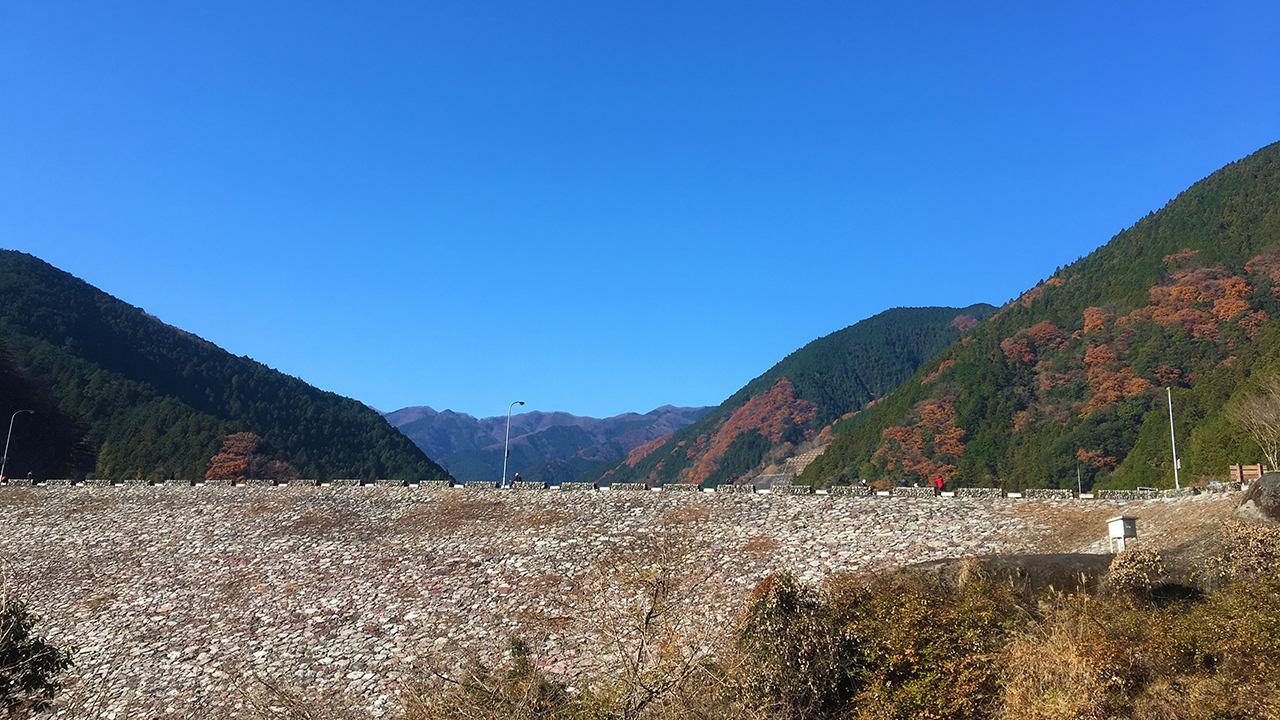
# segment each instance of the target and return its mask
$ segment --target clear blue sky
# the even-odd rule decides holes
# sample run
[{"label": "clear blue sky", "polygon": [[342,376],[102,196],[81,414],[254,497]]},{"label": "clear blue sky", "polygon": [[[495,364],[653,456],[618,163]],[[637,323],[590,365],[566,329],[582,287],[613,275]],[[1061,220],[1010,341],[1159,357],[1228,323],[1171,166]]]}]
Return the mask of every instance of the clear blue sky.
[{"label": "clear blue sky", "polygon": [[892,306],[1001,304],[1098,245],[1220,166],[1280,139],[1280,2],[875,3],[629,2],[217,2],[7,2],[0,6],[0,246],[29,252],[162,319],[289,374],[385,410],[423,404],[487,417],[519,398],[535,409],[604,415],[670,405],[716,404],[798,346]]}]

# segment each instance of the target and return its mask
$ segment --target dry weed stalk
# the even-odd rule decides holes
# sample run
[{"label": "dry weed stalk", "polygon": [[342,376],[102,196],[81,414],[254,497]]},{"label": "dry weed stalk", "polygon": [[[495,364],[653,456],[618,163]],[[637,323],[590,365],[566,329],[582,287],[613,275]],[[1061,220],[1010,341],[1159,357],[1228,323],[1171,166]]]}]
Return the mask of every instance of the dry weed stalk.
[{"label": "dry weed stalk", "polygon": [[611,716],[624,720],[642,717],[653,705],[678,704],[682,695],[698,682],[715,681],[708,664],[723,647],[724,637],[715,631],[714,600],[710,589],[709,553],[688,530],[663,529],[601,554],[592,576],[568,599],[572,614],[585,620],[595,637],[594,647],[587,648],[586,668],[595,681],[594,693],[612,708]]},{"label": "dry weed stalk", "polygon": [[259,676],[253,678],[250,688],[241,692],[244,703],[256,720],[364,720],[370,717],[368,713],[354,709],[345,703]]},{"label": "dry weed stalk", "polygon": [[1060,617],[1046,627],[1038,627],[1016,638],[1003,653],[1001,664],[1005,668],[1002,706],[996,717],[1000,720],[1072,720],[1076,718],[1097,717],[1106,704],[1107,683],[1099,674],[1094,659],[1083,650],[1095,637],[1094,620],[1087,617],[1084,607],[1074,608],[1059,604]]}]

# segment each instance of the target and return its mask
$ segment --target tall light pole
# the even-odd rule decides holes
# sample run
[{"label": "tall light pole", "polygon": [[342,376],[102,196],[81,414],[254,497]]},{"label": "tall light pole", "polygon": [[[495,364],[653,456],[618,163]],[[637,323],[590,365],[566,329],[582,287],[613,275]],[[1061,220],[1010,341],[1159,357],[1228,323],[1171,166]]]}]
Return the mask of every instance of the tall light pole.
[{"label": "tall light pole", "polygon": [[504,443],[504,458],[502,479],[499,486],[502,487],[507,487],[507,463],[509,456],[509,442],[510,430],[511,412],[513,407],[518,404],[522,406],[525,404],[524,401],[514,401],[509,405],[506,432],[506,439]]},{"label": "tall light pole", "polygon": [[1168,402],[1169,413],[1171,433],[1171,443],[1173,456],[1173,460],[1175,480],[1175,489],[1180,489],[1180,485],[1178,472],[1179,468],[1179,462],[1176,451],[1176,440],[1174,430],[1174,421],[1172,408],[1171,391],[1170,387],[1166,387]]},{"label": "tall light pole", "polygon": [[7,464],[7,458],[14,422],[18,414],[27,413],[34,414],[34,410],[19,410],[12,415],[6,439],[5,451],[3,456],[0,460],[0,478],[5,478],[4,469]]}]

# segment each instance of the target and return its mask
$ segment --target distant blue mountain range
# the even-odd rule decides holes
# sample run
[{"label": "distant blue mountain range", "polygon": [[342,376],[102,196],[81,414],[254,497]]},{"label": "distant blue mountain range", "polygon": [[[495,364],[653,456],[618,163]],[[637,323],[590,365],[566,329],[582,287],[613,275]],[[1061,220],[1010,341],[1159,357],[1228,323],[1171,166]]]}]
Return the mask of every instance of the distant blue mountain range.
[{"label": "distant blue mountain range", "polygon": [[[663,406],[644,414],[628,413],[606,418],[583,417],[561,412],[530,412],[511,415],[511,453],[507,474],[519,472],[526,481],[554,483],[574,479],[599,465],[625,456],[635,448],[687,426],[706,414],[712,408]],[[440,411],[418,405],[383,414],[386,418],[430,457],[435,459],[459,481],[498,481],[502,474],[502,453],[507,420],[506,416],[479,418],[450,410]]]}]

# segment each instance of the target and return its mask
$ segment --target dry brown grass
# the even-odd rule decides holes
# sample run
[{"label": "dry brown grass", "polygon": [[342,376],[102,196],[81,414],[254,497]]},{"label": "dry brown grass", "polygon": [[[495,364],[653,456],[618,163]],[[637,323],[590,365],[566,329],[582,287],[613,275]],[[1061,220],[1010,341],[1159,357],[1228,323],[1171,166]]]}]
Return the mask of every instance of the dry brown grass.
[{"label": "dry brown grass", "polygon": [[338,533],[344,533],[365,536],[372,534],[373,529],[367,526],[361,514],[349,509],[338,507],[312,507],[303,513],[293,524],[294,530],[304,535],[329,536]]},{"label": "dry brown grass", "polygon": [[1236,502],[1230,495],[1129,508],[1109,506],[1081,507],[1077,505],[1048,504],[1039,508],[1028,508],[1028,517],[1041,520],[1047,527],[1036,540],[1034,551],[1042,553],[1061,553],[1080,552],[1097,542],[1107,538],[1106,520],[1120,514],[1138,516],[1139,540],[1143,547],[1161,552],[1188,540],[1207,527],[1211,527],[1229,518],[1235,510]]},{"label": "dry brown grass", "polygon": [[711,512],[707,506],[702,504],[683,504],[665,511],[660,519],[660,524],[670,525],[700,524],[709,520]]},{"label": "dry brown grass", "polygon": [[1082,614],[1075,614],[1044,629],[1019,636],[1007,649],[1000,660],[1005,668],[1003,706],[996,716],[1001,720],[1069,720],[1098,717],[1106,705],[1109,678],[1101,677],[1094,660],[1083,651],[1083,647],[1090,642],[1094,633],[1089,619]]},{"label": "dry brown grass", "polygon": [[275,679],[259,677],[248,680],[240,692],[241,698],[251,717],[257,720],[364,720],[371,717],[367,712],[356,709],[343,699],[297,688]]},{"label": "dry brown grass", "polygon": [[286,512],[290,509],[288,504],[282,501],[276,500],[272,501],[260,501],[252,503],[245,513],[250,517],[257,517],[282,514]]},{"label": "dry brown grass", "polygon": [[1115,508],[1107,507],[1098,508],[1050,507],[1043,512],[1053,515],[1050,527],[1037,541],[1036,551],[1043,553],[1063,553],[1078,552],[1099,540],[1107,537],[1106,520],[1116,514]]},{"label": "dry brown grass", "polygon": [[519,516],[528,514],[514,511],[500,500],[460,497],[416,506],[399,517],[396,523],[400,531],[414,533],[429,531],[433,533],[445,534],[466,531],[473,523],[518,522]]},{"label": "dry brown grass", "polygon": [[778,542],[774,538],[763,535],[756,535],[747,540],[739,549],[740,552],[756,555],[765,555],[773,552],[777,550],[779,546]]},{"label": "dry brown grass", "polygon": [[1229,520],[1221,526],[1224,542],[1224,554],[1219,558],[1218,567],[1227,578],[1234,580],[1255,579],[1264,574],[1280,571],[1280,526],[1246,522],[1238,520]]},{"label": "dry brown grass", "polygon": [[32,507],[38,504],[41,500],[41,493],[36,489],[26,487],[16,486],[14,487],[6,487],[0,490],[0,508],[9,509]]}]

